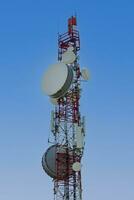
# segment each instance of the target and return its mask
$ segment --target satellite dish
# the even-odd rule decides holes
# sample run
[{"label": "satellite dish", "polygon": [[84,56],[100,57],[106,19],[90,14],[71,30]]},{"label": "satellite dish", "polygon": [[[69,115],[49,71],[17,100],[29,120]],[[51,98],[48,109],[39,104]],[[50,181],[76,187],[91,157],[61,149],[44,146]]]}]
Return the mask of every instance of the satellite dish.
[{"label": "satellite dish", "polygon": [[49,67],[49,68],[45,74],[43,80],[43,91],[49,96],[53,98],[58,98],[63,96],[68,90],[72,82],[73,78],[73,72],[72,68],[69,67],[63,63],[60,63],[53,65]]},{"label": "satellite dish", "polygon": [[[69,160],[73,160],[73,154],[71,150],[68,150],[69,153],[67,154],[66,146],[62,146],[52,145],[53,146],[49,147],[45,153],[42,158],[42,166],[45,172],[52,178],[60,180],[64,180],[69,177],[68,176],[72,175],[73,171],[71,165],[74,164],[69,161],[70,166],[69,167],[69,175],[68,173],[67,166],[66,162],[69,157]],[[59,163],[61,167],[57,178],[56,160],[57,158]]]},{"label": "satellite dish", "polygon": [[74,171],[78,172],[79,171],[81,170],[81,164],[79,162],[75,162],[72,167]]},{"label": "satellite dish", "polygon": [[56,169],[55,165],[56,155],[56,146],[51,146],[46,152],[43,156],[42,159],[42,166],[45,171],[50,177],[55,178],[56,176]]},{"label": "satellite dish", "polygon": [[50,97],[50,101],[53,105],[57,106],[55,105],[58,105],[58,102],[56,98],[54,98]]},{"label": "satellite dish", "polygon": [[83,79],[85,80],[89,80],[90,77],[88,69],[82,69],[81,74]]},{"label": "satellite dish", "polygon": [[[73,51],[72,50],[68,50],[66,52],[62,54],[62,62],[66,64],[70,64],[74,62],[76,58],[76,57]],[[71,48],[72,49],[72,47],[69,47],[69,49]]]}]

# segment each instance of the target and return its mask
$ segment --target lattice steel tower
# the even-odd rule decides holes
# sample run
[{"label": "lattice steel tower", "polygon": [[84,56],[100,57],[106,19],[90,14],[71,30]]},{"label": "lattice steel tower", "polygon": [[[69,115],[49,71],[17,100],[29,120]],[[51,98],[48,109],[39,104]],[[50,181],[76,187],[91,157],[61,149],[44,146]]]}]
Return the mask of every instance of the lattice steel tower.
[{"label": "lattice steel tower", "polygon": [[81,161],[84,149],[85,123],[85,117],[81,116],[80,109],[81,85],[81,80],[88,80],[89,75],[87,69],[80,70],[79,59],[78,53],[80,49],[80,41],[79,32],[77,28],[77,23],[76,18],[77,17],[73,16],[68,19],[68,30],[66,33],[58,35],[58,63],[49,67],[48,71],[45,73],[43,81],[43,88],[45,92],[50,98],[51,103],[54,104],[54,109],[51,113],[51,133],[49,137],[49,142],[51,145],[44,154],[42,158],[42,164],[43,168],[48,175],[53,178],[54,186],[54,200],[82,200],[82,194],[81,171]]}]

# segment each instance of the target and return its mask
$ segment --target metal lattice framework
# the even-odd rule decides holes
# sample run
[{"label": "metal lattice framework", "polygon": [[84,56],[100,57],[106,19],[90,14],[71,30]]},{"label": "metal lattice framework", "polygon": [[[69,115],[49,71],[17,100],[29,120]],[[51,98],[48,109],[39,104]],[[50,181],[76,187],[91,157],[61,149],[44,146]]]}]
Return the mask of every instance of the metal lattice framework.
[{"label": "metal lattice framework", "polygon": [[[52,113],[53,123],[52,130],[52,134],[49,139],[50,142],[57,146],[56,151],[56,167],[57,177],[54,181],[54,200],[82,200],[82,192],[81,175],[81,171],[76,171],[72,170],[73,163],[77,162],[81,162],[82,157],[84,148],[77,148],[76,141],[76,125],[81,127],[84,135],[84,117],[81,117],[80,108],[80,99],[81,93],[80,76],[81,76],[79,63],[78,62],[78,52],[80,49],[80,39],[78,30],[76,28],[76,21],[73,25],[73,19],[77,18],[73,17],[69,19],[68,26],[68,32],[58,36],[58,59],[60,62],[62,58],[62,54],[66,51],[68,47],[72,46],[74,48],[74,52],[76,56],[76,60],[71,64],[67,66],[72,68],[74,72],[74,76],[72,84],[68,92],[62,97],[58,99],[58,105],[55,106],[55,110]],[[64,174],[64,180],[61,176],[61,169]],[[64,152],[61,152],[61,147],[64,147]],[[63,168],[64,165],[64,170]]]}]

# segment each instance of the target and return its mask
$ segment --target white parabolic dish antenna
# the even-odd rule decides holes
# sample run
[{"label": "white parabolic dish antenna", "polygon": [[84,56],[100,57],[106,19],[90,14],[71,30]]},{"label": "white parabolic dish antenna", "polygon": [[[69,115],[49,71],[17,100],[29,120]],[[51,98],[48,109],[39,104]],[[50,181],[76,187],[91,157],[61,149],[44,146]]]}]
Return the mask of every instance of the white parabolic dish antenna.
[{"label": "white parabolic dish antenna", "polygon": [[58,98],[64,95],[68,90],[72,82],[73,78],[73,73],[72,69],[63,63],[57,63],[57,64],[50,66],[46,73],[45,74],[43,80],[43,91],[49,96],[53,98]]},{"label": "white parabolic dish antenna", "polygon": [[69,155],[67,155],[66,148],[64,146],[60,146],[60,148],[57,155],[56,151],[57,153],[57,148],[59,148],[55,145],[51,145],[53,146],[49,147],[45,153],[42,158],[42,166],[44,170],[50,177],[54,178],[58,178],[57,176],[56,159],[59,159],[61,167],[61,169],[59,173],[59,178],[62,180],[72,173],[71,169],[71,165],[70,163],[69,170],[70,168],[69,174],[67,172],[67,167],[66,162],[65,162],[68,157],[72,156],[72,152],[69,151]]},{"label": "white parabolic dish antenna", "polygon": [[[76,57],[74,53],[74,52],[69,49],[70,50],[67,50],[64,54],[63,52],[62,58],[62,62],[66,64],[70,64],[74,62],[76,58]],[[71,46],[70,48],[72,48]]]},{"label": "white parabolic dish antenna", "polygon": [[84,80],[89,80],[90,76],[88,69],[82,69],[81,73]]},{"label": "white parabolic dish antenna", "polygon": [[76,170],[76,172],[81,170],[81,164],[79,162],[75,162],[72,167],[75,172]]}]

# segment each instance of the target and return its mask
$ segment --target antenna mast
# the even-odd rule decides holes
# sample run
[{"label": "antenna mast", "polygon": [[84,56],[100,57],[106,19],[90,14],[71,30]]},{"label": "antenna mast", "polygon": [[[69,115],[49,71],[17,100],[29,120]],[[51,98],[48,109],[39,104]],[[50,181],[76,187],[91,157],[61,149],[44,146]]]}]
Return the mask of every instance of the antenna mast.
[{"label": "antenna mast", "polygon": [[[59,64],[52,66],[50,70],[46,74],[44,78],[44,89],[46,93],[51,97],[51,101],[54,105],[54,109],[51,113],[51,131],[52,133],[49,139],[53,145],[49,148],[43,156],[42,160],[42,164],[43,168],[47,174],[53,178],[54,184],[54,200],[82,200],[82,194],[81,171],[81,161],[84,149],[85,123],[85,118],[81,116],[80,109],[81,85],[80,86],[82,75],[78,59],[79,58],[78,53],[80,49],[80,41],[79,32],[77,29],[77,22],[76,17],[72,16],[72,17],[68,19],[68,30],[66,33],[58,35],[58,58]],[[54,81],[52,81],[52,77],[54,77]]]}]

